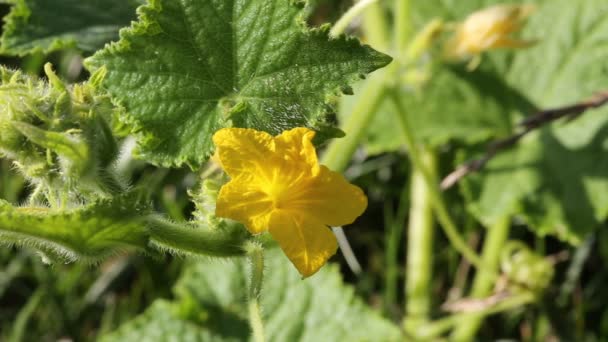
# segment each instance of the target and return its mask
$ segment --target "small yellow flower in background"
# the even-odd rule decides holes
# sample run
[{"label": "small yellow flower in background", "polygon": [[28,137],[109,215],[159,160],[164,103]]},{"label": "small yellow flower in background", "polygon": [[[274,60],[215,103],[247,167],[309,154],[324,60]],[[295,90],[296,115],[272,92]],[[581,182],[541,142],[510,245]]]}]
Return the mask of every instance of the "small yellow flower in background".
[{"label": "small yellow flower in background", "polygon": [[531,46],[535,41],[518,40],[510,36],[510,35],[520,29],[525,20],[534,11],[534,6],[530,4],[519,5],[507,4],[502,4],[489,7],[475,12],[468,16],[463,23],[459,24],[453,37],[448,42],[445,50],[446,58],[454,60],[471,60],[468,69],[474,69],[478,65],[481,59],[481,53],[490,49],[505,48],[521,48]]},{"label": "small yellow flower in background", "polygon": [[213,137],[217,156],[231,180],[220,189],[216,207],[216,215],[242,222],[252,234],[268,231],[278,243],[287,256],[303,276],[307,277],[318,271],[337,250],[337,241],[329,227],[350,224],[367,208],[367,199],[361,189],[349,183],[341,174],[331,171],[326,167],[318,164],[316,152],[312,142],[315,132],[305,128],[295,128],[274,137],[264,132],[239,128],[227,128],[217,131]]}]

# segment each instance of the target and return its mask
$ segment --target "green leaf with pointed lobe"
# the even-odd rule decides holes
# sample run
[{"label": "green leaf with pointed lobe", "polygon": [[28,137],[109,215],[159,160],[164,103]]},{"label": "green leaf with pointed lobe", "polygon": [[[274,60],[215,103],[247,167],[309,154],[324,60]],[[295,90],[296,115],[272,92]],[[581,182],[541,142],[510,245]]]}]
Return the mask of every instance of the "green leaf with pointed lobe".
[{"label": "green leaf with pointed lobe", "polygon": [[[261,300],[265,333],[268,341],[402,341],[403,337],[397,326],[382,318],[355,296],[352,288],[344,284],[336,265],[327,265],[313,277],[303,280],[279,249],[275,248],[266,252],[264,283]],[[131,341],[135,339],[166,340],[180,331],[185,331],[192,341],[206,341],[213,338],[223,341],[245,341],[251,339],[247,317],[247,303],[244,294],[249,282],[249,266],[247,260],[236,258],[233,262],[206,260],[189,264],[175,288],[177,300],[170,305],[157,303],[143,315],[125,324],[117,331],[105,336],[105,341]],[[163,313],[152,313],[161,305],[166,305]]]},{"label": "green leaf with pointed lobe", "polygon": [[139,9],[139,20],[129,29],[121,31],[121,41],[106,48],[87,60],[86,64],[91,71],[103,66],[108,70],[105,85],[110,92],[130,113],[125,119],[140,135],[139,153],[143,158],[162,165],[199,164],[207,159],[213,149],[211,138],[215,131],[226,126],[248,127],[277,134],[284,130],[298,126],[307,126],[324,134],[332,123],[332,101],[352,81],[389,63],[389,57],[360,44],[357,40],[344,37],[329,40],[327,28],[311,29],[305,27],[301,2],[289,0],[151,0]]},{"label": "green leaf with pointed lobe", "polygon": [[46,53],[65,48],[77,48],[84,51],[92,52],[102,47],[106,43],[118,38],[118,32],[120,28],[128,26],[131,20],[135,19],[135,8],[141,3],[137,0],[63,0],[59,1],[39,0],[7,0],[14,5],[6,19],[1,40],[0,53],[14,55],[23,55],[40,51]]}]

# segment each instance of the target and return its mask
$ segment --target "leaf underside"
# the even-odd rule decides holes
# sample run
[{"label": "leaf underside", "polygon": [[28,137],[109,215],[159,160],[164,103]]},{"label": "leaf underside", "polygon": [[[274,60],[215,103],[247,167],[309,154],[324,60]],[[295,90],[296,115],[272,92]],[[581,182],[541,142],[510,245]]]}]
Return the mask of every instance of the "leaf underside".
[{"label": "leaf underside", "polygon": [[108,70],[105,87],[131,113],[124,119],[140,133],[139,155],[148,160],[163,165],[179,165],[185,163],[195,166],[206,160],[213,150],[211,135],[220,128],[230,126],[255,128],[274,134],[298,126],[306,126],[326,134],[331,123],[333,98],[352,81],[389,63],[391,58],[344,36],[330,40],[326,29],[307,29],[303,21],[301,7],[288,0],[153,0],[138,9],[139,21],[129,29],[121,31],[121,40],[96,54],[85,63],[92,70],[105,66]]}]

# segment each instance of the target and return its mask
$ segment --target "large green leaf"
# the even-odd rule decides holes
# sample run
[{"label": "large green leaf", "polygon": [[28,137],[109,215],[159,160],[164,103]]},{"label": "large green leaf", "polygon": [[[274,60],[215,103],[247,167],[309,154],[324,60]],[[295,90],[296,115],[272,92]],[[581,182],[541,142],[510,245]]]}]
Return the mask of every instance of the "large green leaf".
[{"label": "large green leaf", "polygon": [[[337,268],[333,265],[327,266],[313,277],[303,280],[279,249],[273,249],[266,253],[265,279],[262,294],[263,317],[267,341],[397,341],[403,339],[398,328],[382,318],[354,296],[353,289],[343,284]],[[175,289],[178,299],[173,309],[165,308],[163,314],[147,314],[120,328],[118,332],[106,336],[109,341],[126,341],[135,336],[141,339],[167,339],[170,335],[180,340],[185,339],[176,334],[195,324],[199,327],[199,335],[189,331],[187,336],[203,336],[207,332],[227,340],[247,341],[250,334],[247,321],[247,305],[245,295],[248,284],[248,262],[241,259],[233,262],[199,262],[190,264]],[[207,341],[201,337],[192,337],[191,341]],[[176,328],[173,332],[166,322],[170,322]],[[164,335],[158,334],[163,329]]]},{"label": "large green leaf", "polygon": [[[481,175],[473,177],[472,188],[476,200],[471,207],[481,220],[490,225],[502,215],[520,213],[539,234],[554,234],[565,240],[575,243],[608,216],[608,164],[603,162],[602,155],[606,154],[605,132],[608,110],[602,109],[587,114],[573,122],[555,124],[524,140],[513,150],[504,152],[492,161]],[[608,89],[608,3],[600,0],[559,1],[543,1],[524,31],[525,36],[538,38],[539,42],[534,48],[514,53],[512,58],[495,59],[495,64],[502,68],[510,84],[521,92],[527,94],[539,109],[567,105],[585,99],[597,91]]]},{"label": "large green leaf", "polygon": [[[405,88],[403,98],[408,110],[408,118],[422,141],[435,145],[453,138],[471,144],[484,138],[506,136],[513,127],[512,123],[533,112],[533,108],[549,108],[571,104],[585,99],[595,92],[608,88],[608,4],[601,0],[551,1],[534,1],[538,7],[520,33],[525,39],[537,39],[538,43],[527,49],[508,51],[493,51],[485,53],[480,68],[468,74],[458,66],[439,68],[428,83],[417,93]],[[519,214],[538,234],[553,234],[574,244],[608,215],[607,180],[608,166],[601,162],[601,155],[606,150],[603,135],[607,110],[598,110],[568,124],[559,123],[525,139],[513,149],[502,153],[488,164],[483,173],[473,176],[465,189],[473,200],[469,208],[488,227],[504,215]],[[416,3],[413,7],[413,18],[418,30],[435,17],[448,21],[461,21],[472,12],[504,1],[488,0],[432,0]],[[371,125],[366,146],[372,154],[394,150],[403,145],[398,128],[396,115],[390,106],[384,104]]]},{"label": "large green leaf", "polygon": [[[605,141],[608,131],[606,123],[606,109],[587,114],[569,127],[555,127],[551,129],[545,129],[525,139],[514,149],[501,153],[487,165],[485,170],[479,175],[472,175],[470,183],[475,199],[471,206],[472,211],[487,225],[491,225],[506,214],[520,214],[539,235],[552,234],[562,239],[576,244],[608,216],[608,161],[601,157],[608,152]],[[570,146],[556,134],[567,130],[579,137],[584,137],[586,141]]]},{"label": "large green leaf", "polygon": [[139,153],[146,159],[163,165],[198,164],[207,159],[212,150],[211,135],[220,128],[227,126],[249,127],[277,134],[283,130],[297,126],[307,126],[328,135],[333,95],[347,89],[350,82],[390,62],[390,58],[349,38],[328,39],[327,28],[311,30],[305,27],[300,2],[288,0],[150,0],[148,5],[139,8],[139,21],[121,33],[121,40],[88,59],[86,64],[91,70],[106,66],[108,70],[105,85],[112,94],[130,113],[125,120],[141,133]]},{"label": "large green leaf", "polygon": [[0,52],[4,54],[22,55],[38,51],[49,52],[60,49],[73,47],[86,51],[94,51],[108,42],[118,38],[118,29],[128,25],[135,17],[135,8],[139,4],[139,0],[63,0],[59,1],[37,0],[10,0],[13,6],[5,21],[1,43]]},{"label": "large green leaf", "polygon": [[101,342],[124,341],[186,341],[190,342],[199,341],[209,342],[220,341],[224,342],[231,341],[240,341],[237,339],[231,339],[216,335],[212,333],[207,329],[181,318],[176,312],[176,308],[172,303],[162,300],[158,300],[142,314],[128,323],[123,325],[116,331],[106,335],[100,339]]}]

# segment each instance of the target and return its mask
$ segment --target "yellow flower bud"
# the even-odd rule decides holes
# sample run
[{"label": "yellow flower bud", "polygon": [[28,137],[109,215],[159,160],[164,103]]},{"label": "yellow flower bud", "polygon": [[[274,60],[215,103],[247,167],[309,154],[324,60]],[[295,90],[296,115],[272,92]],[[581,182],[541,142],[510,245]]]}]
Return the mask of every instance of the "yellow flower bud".
[{"label": "yellow flower bud", "polygon": [[525,20],[534,10],[534,6],[529,4],[520,5],[504,4],[489,7],[475,12],[471,14],[461,23],[457,26],[455,34],[448,42],[446,46],[445,53],[447,59],[454,60],[472,60],[468,68],[473,69],[479,62],[480,56],[483,52],[491,49],[504,48],[520,48],[527,47],[534,43],[533,41],[518,40],[509,35],[519,30]]}]

